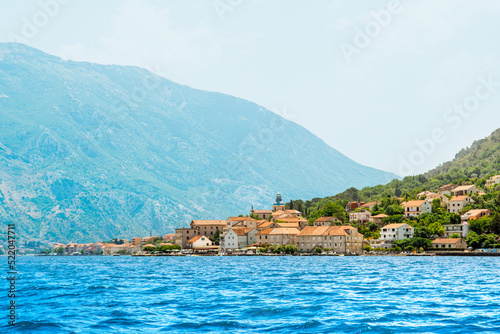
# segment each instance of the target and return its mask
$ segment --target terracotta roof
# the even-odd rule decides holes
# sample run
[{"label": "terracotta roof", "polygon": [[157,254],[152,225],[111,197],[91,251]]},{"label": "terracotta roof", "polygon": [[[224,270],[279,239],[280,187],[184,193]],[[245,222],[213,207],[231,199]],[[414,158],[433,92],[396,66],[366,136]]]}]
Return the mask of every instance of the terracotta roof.
[{"label": "terracotta roof", "polygon": [[271,214],[272,212],[272,210],[253,210],[253,213],[257,214],[261,213],[259,214]]},{"label": "terracotta roof", "polygon": [[480,215],[482,213],[493,213],[488,209],[474,209],[469,211],[465,214],[474,217]]},{"label": "terracotta roof", "polygon": [[228,221],[222,220],[193,220],[192,223],[194,225],[200,226],[213,225],[226,226],[227,222]]},{"label": "terracotta roof", "polygon": [[423,204],[427,202],[428,201],[422,200],[416,200],[412,201],[409,201],[404,204],[405,207],[419,207],[423,205]]},{"label": "terracotta roof", "polygon": [[438,238],[431,242],[434,244],[435,243],[440,243],[451,244],[460,242],[463,239],[459,238],[449,239],[442,238]]},{"label": "terracotta roof", "polygon": [[335,217],[321,217],[314,221],[315,222],[326,222],[335,221],[339,221],[339,219]]},{"label": "terracotta roof", "polygon": [[342,236],[347,236],[346,228],[344,228],[341,226],[331,226],[333,227],[329,227],[329,229],[322,235],[326,235],[333,236],[331,235]]},{"label": "terracotta roof", "polygon": [[375,201],[373,202],[369,202],[362,205],[361,207],[366,207],[375,206],[373,205],[377,204],[379,203]]},{"label": "terracotta roof", "polygon": [[380,215],[372,216],[372,218],[385,218],[389,217],[389,215],[383,214],[378,214]]},{"label": "terracotta roof", "polygon": [[281,218],[283,219],[278,219],[277,222],[292,223],[307,222],[307,220],[303,218]]},{"label": "terracotta roof", "polygon": [[205,236],[196,236],[194,237],[187,242],[189,243],[193,243],[199,240],[203,237]]},{"label": "terracotta roof", "polygon": [[232,221],[256,221],[256,220],[250,217],[231,217],[227,218],[230,219]]},{"label": "terracotta roof", "polygon": [[463,201],[467,199],[468,198],[470,197],[466,195],[463,196],[455,196],[451,198],[450,202],[459,201]]},{"label": "terracotta roof", "polygon": [[476,186],[474,185],[466,185],[464,186],[460,186],[454,189],[453,188],[453,192],[461,191],[465,190],[469,190],[471,188]]},{"label": "terracotta roof", "polygon": [[277,225],[282,228],[296,228],[300,227],[300,224],[298,222],[294,223],[284,223],[276,222]]},{"label": "terracotta roof", "polygon": [[299,236],[317,236],[325,234],[326,232],[330,227],[328,226],[307,226],[300,232]]},{"label": "terracotta roof", "polygon": [[231,230],[239,236],[245,236],[254,228],[234,228]]},{"label": "terracotta roof", "polygon": [[300,231],[298,229],[294,228],[271,228],[267,229],[258,233],[257,235],[299,235]]},{"label": "terracotta roof", "polygon": [[396,229],[406,225],[409,227],[411,227],[411,226],[405,223],[402,223],[398,224],[390,224],[382,227],[383,229],[388,228],[394,228]]}]

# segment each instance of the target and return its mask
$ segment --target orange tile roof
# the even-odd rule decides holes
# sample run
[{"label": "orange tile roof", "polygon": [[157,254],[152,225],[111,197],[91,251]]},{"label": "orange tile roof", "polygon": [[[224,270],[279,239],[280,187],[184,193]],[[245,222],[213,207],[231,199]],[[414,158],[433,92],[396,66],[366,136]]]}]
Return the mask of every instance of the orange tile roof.
[{"label": "orange tile roof", "polygon": [[258,233],[257,235],[297,235],[301,232],[297,229],[295,228],[271,228],[267,229]]},{"label": "orange tile roof", "polygon": [[373,218],[386,218],[390,216],[385,214],[380,214],[372,217]]},{"label": "orange tile roof", "polygon": [[232,221],[256,221],[256,220],[250,217],[231,217],[227,218],[230,219]]},{"label": "orange tile roof", "polygon": [[293,223],[297,223],[307,221],[306,219],[302,218],[283,218],[279,219],[276,219],[276,222]]},{"label": "orange tile roof", "polygon": [[463,201],[467,199],[468,198],[470,197],[466,195],[463,196],[455,196],[451,198],[450,202],[459,201]]},{"label": "orange tile roof", "polygon": [[297,223],[283,223],[277,222],[277,225],[282,228],[296,228],[300,227],[300,225],[297,221]]},{"label": "orange tile roof", "polygon": [[382,227],[383,229],[388,228],[394,228],[396,229],[401,227],[405,225],[408,225],[408,227],[412,227],[411,226],[405,223],[402,223],[398,224],[390,224]]},{"label": "orange tile roof", "polygon": [[435,243],[449,243],[451,244],[460,242],[463,239],[459,238],[449,239],[443,238],[439,238],[432,241],[433,245]]},{"label": "orange tile roof", "polygon": [[322,235],[331,227],[327,226],[307,226],[300,232],[299,236],[317,236]]},{"label": "orange tile roof", "polygon": [[193,220],[192,223],[193,225],[202,226],[211,225],[226,226],[227,222],[228,221],[222,220]]},{"label": "orange tile roof", "polygon": [[326,222],[335,221],[339,221],[339,219],[335,217],[321,217],[314,221],[315,222]]},{"label": "orange tile roof", "polygon": [[253,210],[253,213],[257,214],[261,213],[259,214],[271,214],[272,212],[272,210]]},{"label": "orange tile roof", "polygon": [[231,230],[239,236],[245,236],[254,228],[234,228]]},{"label": "orange tile roof", "polygon": [[194,237],[187,242],[189,243],[193,243],[201,239],[203,236],[196,236]]},{"label": "orange tile roof", "polygon": [[482,213],[488,213],[492,214],[492,212],[488,209],[474,209],[469,211],[465,214],[469,214],[472,218],[473,217],[480,215]]},{"label": "orange tile roof", "polygon": [[467,185],[463,186],[460,186],[454,189],[453,192],[463,191],[464,190],[468,190],[473,187],[475,187],[475,185]]},{"label": "orange tile roof", "polygon": [[412,201],[409,201],[404,204],[405,207],[419,207],[423,205],[423,204],[427,202],[428,201],[422,200],[416,200]]}]

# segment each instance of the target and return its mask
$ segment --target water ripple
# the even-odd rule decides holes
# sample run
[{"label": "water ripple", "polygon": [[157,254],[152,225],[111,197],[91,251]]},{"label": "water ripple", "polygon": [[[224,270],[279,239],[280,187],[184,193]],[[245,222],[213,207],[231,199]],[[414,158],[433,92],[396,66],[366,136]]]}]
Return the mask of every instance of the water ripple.
[{"label": "water ripple", "polygon": [[89,257],[22,257],[19,264],[17,332],[32,333],[234,333],[461,333],[500,333],[500,258],[486,258],[332,257],[182,257],[171,258]]}]

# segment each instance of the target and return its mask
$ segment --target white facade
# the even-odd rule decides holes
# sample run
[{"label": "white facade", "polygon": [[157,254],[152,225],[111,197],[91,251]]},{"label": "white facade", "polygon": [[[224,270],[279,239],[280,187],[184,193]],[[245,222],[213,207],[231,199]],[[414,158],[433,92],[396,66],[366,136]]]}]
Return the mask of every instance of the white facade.
[{"label": "white facade", "polygon": [[247,229],[231,229],[226,232],[221,239],[220,246],[223,251],[239,249],[245,248],[246,246],[256,244],[256,236],[258,232],[256,228],[249,228]]},{"label": "white facade", "polygon": [[414,233],[414,229],[412,226],[402,223],[404,224],[391,224],[386,226],[381,229],[380,235],[380,239],[369,240],[371,247],[380,248],[392,248],[392,245],[395,240],[400,240],[409,239],[413,238]]},{"label": "white facade", "polygon": [[372,215],[372,213],[366,210],[363,210],[359,212],[351,212],[349,215],[349,220],[353,222],[359,222],[361,223],[369,221]]},{"label": "white facade", "polygon": [[195,241],[191,243],[191,247],[194,248],[199,248],[211,246],[213,245],[213,243],[209,238],[205,236],[202,236]]},{"label": "white facade", "polygon": [[475,202],[468,196],[460,196],[458,197],[453,197],[448,204],[448,212],[453,213],[457,213],[466,207]]},{"label": "white facade", "polygon": [[432,204],[425,200],[421,200],[423,201],[410,201],[404,204],[404,213],[406,217],[411,218],[417,217],[424,213],[432,213]]},{"label": "white facade", "polygon": [[461,223],[463,224],[457,224],[443,225],[445,232],[444,234],[445,238],[449,238],[451,235],[455,234],[459,234],[462,238],[466,238],[469,233],[470,225],[469,223],[465,222]]},{"label": "white facade", "polygon": [[486,182],[486,186],[489,187],[496,186],[494,185],[500,184],[500,175],[495,175],[497,176],[494,176],[488,180]]}]

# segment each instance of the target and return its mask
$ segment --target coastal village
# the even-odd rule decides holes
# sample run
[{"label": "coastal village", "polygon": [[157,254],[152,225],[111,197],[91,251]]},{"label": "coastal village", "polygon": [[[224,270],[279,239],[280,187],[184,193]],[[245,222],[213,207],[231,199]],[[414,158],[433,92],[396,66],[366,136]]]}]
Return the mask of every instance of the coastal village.
[{"label": "coastal village", "polygon": [[[439,188],[438,192],[424,191],[409,199],[394,197],[366,203],[359,201],[347,202],[341,214],[308,219],[299,210],[289,209],[282,199],[282,195],[278,194],[271,209],[252,209],[247,216],[230,217],[224,220],[192,220],[188,227],[176,229],[175,233],[162,236],[136,237],[131,240],[115,239],[111,241],[88,244],[66,244],[55,243],[47,253],[66,255],[83,254],[106,255],[187,255],[191,254],[206,255],[251,255],[256,254],[267,255],[298,254],[360,255],[378,252],[422,253],[427,252],[470,252],[477,248],[484,252],[494,252],[500,248],[500,241],[498,235],[489,233],[489,241],[477,243],[477,226],[488,219],[487,224],[493,224],[494,211],[486,208],[476,208],[475,202],[487,193],[472,184],[460,185],[449,184]],[[487,181],[485,187],[491,189],[500,185],[500,175],[495,175]],[[426,226],[421,221],[431,216],[435,219],[442,217],[446,223],[434,222]]]}]

